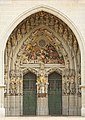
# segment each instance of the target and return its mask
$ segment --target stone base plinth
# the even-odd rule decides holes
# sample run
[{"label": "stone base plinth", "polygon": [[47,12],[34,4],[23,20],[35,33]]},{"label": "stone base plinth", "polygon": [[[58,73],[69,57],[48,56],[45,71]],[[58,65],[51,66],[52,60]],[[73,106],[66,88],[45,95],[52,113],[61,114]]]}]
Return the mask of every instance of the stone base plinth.
[{"label": "stone base plinth", "polygon": [[81,108],[81,116],[85,116],[85,108]]},{"label": "stone base plinth", "polygon": [[0,108],[0,117],[5,117],[5,108]]}]

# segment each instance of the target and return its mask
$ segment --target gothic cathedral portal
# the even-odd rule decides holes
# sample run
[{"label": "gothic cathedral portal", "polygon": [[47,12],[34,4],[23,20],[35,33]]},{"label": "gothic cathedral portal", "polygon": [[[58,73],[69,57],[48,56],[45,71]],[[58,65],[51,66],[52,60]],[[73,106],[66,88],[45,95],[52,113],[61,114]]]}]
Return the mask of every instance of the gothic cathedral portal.
[{"label": "gothic cathedral portal", "polygon": [[6,86],[5,89],[5,104],[6,116],[32,116],[37,115],[37,116],[41,115],[45,116],[46,115],[56,116],[61,115],[81,115],[81,90],[79,86],[81,83],[81,65],[80,67],[81,60],[80,62],[81,56],[79,46],[75,35],[68,25],[65,23],[59,18],[50,13],[44,11],[40,11],[31,15],[26,18],[19,24],[16,27],[12,32],[8,39],[5,50],[4,57],[4,77]]}]

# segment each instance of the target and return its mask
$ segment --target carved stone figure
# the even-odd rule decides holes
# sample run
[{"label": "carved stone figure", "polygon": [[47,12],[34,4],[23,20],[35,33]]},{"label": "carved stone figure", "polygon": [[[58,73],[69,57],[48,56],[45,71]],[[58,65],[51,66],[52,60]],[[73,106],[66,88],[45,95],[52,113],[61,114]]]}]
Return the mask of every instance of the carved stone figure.
[{"label": "carved stone figure", "polygon": [[70,61],[69,63],[68,54],[67,56],[66,54],[65,59],[66,68],[69,68],[70,66]]},{"label": "carved stone figure", "polygon": [[69,34],[68,44],[69,42],[70,48],[71,48],[73,44],[73,36],[71,32]]},{"label": "carved stone figure", "polygon": [[43,24],[44,22],[44,15],[42,11],[40,14],[40,24]]},{"label": "carved stone figure", "polygon": [[47,15],[44,17],[46,18],[45,23],[48,27],[49,24],[49,16]]},{"label": "carved stone figure", "polygon": [[64,94],[67,94],[67,86],[65,80],[63,83],[63,90]]},{"label": "carved stone figure", "polygon": [[18,41],[21,40],[22,37],[20,28],[18,28],[17,33],[17,39]]},{"label": "carved stone figure", "polygon": [[77,48],[78,50],[77,45],[77,41],[75,37],[74,36],[74,41],[73,46],[75,54],[77,53]]},{"label": "carved stone figure", "polygon": [[68,31],[66,27],[64,30],[63,38],[67,41],[68,39]]},{"label": "carved stone figure", "polygon": [[15,86],[15,78],[12,77],[10,81],[10,93],[11,95],[15,95],[16,91]]},{"label": "carved stone figure", "polygon": [[11,46],[12,48],[10,41],[10,37],[7,43],[7,51],[8,57],[11,51]]},{"label": "carved stone figure", "polygon": [[37,13],[36,16],[35,23],[37,27],[39,23],[39,15]]},{"label": "carved stone figure", "polygon": [[26,24],[26,31],[28,34],[31,28],[30,25],[30,23],[27,19]]},{"label": "carved stone figure", "polygon": [[59,26],[59,31],[61,37],[63,33],[64,28],[63,30],[63,25],[61,23]]},{"label": "carved stone figure", "polygon": [[70,83],[68,79],[67,82],[67,92],[65,93],[70,94]]},{"label": "carved stone figure", "polygon": [[54,17],[52,16],[50,16],[50,26],[54,26]]},{"label": "carved stone figure", "polygon": [[43,74],[41,74],[38,79],[37,81],[38,91],[40,93],[46,93],[46,80]]},{"label": "carved stone figure", "polygon": [[72,75],[70,85],[70,93],[74,95],[75,93],[75,86],[74,77]]},{"label": "carved stone figure", "polygon": [[20,79],[18,76],[15,81],[15,83],[16,95],[20,94],[19,93],[20,87],[19,89]]},{"label": "carved stone figure", "polygon": [[10,39],[11,37],[11,42],[12,48],[16,43],[16,38],[15,34],[11,34]]},{"label": "carved stone figure", "polygon": [[21,96],[23,92],[23,80],[21,78],[19,81],[19,90]]},{"label": "carved stone figure", "polygon": [[55,24],[54,28],[55,26],[55,31],[58,32],[59,28],[59,23],[57,19],[56,19]]},{"label": "carved stone figure", "polygon": [[35,21],[33,17],[30,18],[30,19],[31,26],[32,30],[35,24]]},{"label": "carved stone figure", "polygon": [[26,33],[26,29],[25,22],[21,27],[21,33],[23,37],[24,37],[24,36]]},{"label": "carved stone figure", "polygon": [[81,76],[79,72],[78,77],[78,94],[80,97],[81,93],[81,87],[80,89],[81,81]]}]

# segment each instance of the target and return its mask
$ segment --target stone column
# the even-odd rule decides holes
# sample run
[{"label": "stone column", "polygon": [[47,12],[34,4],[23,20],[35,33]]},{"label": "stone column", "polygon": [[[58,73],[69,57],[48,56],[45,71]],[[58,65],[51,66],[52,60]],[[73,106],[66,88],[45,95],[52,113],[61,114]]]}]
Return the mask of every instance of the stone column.
[{"label": "stone column", "polygon": [[81,90],[81,102],[82,106],[81,111],[81,116],[85,116],[85,58],[84,54],[82,55],[81,56],[81,86],[80,84]]},{"label": "stone column", "polygon": [[3,54],[5,53],[0,51],[0,117],[1,117],[5,116],[5,112],[4,103],[4,86],[5,88],[4,81],[4,68],[3,70],[4,66]]}]

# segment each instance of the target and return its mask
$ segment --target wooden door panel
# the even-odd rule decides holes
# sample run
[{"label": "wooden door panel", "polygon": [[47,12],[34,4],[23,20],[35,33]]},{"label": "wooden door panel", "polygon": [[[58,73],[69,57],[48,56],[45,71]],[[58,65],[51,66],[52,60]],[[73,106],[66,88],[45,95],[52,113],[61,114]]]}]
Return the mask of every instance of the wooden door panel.
[{"label": "wooden door panel", "polygon": [[48,100],[49,114],[51,115],[55,115],[53,116],[57,115],[61,115],[62,113],[62,79],[61,75],[60,75],[55,72],[53,73],[50,75],[49,74],[48,80],[49,80],[48,95]]},{"label": "wooden door panel", "polygon": [[29,73],[24,76],[23,85],[23,115],[26,115],[24,116],[29,115],[36,115],[36,77],[33,73]]}]

